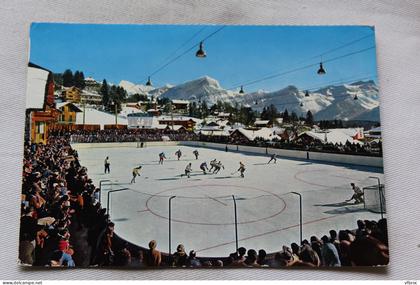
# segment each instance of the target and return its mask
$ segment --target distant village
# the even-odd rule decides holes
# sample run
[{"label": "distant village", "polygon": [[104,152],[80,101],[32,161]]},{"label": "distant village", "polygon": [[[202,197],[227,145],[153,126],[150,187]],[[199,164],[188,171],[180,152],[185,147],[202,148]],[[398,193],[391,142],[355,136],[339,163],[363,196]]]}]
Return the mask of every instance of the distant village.
[{"label": "distant village", "polygon": [[[165,130],[184,132],[193,132],[202,138],[211,141],[224,141],[228,142],[230,138],[246,143],[258,141],[270,142],[287,141],[295,141],[309,143],[345,145],[350,143],[362,145],[366,143],[374,147],[380,144],[382,139],[380,126],[374,126],[366,128],[359,126],[345,128],[340,120],[315,122],[309,110],[305,117],[278,111],[270,112],[267,105],[267,113],[256,113],[249,107],[234,109],[223,103],[208,107],[205,102],[191,102],[187,100],[170,99],[138,94],[127,96],[126,91],[120,87],[110,86],[105,81],[99,82],[91,77],[85,77],[78,72],[78,84],[66,86],[50,71],[34,64],[30,63],[28,69],[26,133],[27,139],[33,142],[45,142],[50,131],[63,130],[67,131],[84,130],[134,129]],[[76,73],[73,78],[76,82]]]}]

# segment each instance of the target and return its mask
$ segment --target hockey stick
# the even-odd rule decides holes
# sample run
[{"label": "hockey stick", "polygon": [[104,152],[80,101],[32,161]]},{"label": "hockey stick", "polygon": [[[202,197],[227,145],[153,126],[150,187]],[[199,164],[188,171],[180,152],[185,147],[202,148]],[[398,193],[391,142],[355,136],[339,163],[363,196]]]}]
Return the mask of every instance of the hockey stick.
[{"label": "hockey stick", "polygon": [[239,172],[239,170],[236,171],[230,174],[233,175]]}]

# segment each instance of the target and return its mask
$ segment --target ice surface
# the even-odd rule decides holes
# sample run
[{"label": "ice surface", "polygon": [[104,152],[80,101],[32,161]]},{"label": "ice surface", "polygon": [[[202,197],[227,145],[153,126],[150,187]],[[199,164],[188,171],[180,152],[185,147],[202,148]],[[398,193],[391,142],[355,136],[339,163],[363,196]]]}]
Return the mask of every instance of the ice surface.
[{"label": "ice surface", "polygon": [[[202,148],[198,148],[200,155],[197,161],[193,154],[194,147],[178,146],[131,148],[77,148],[82,165],[88,168],[90,176],[99,187],[99,180],[108,179],[117,183],[111,189],[130,188],[127,190],[111,194],[110,209],[111,216],[116,225],[116,233],[130,242],[143,246],[153,239],[157,240],[159,250],[168,252],[168,198],[173,195],[177,196],[172,202],[172,252],[180,242],[189,250],[196,250],[199,256],[226,256],[235,250],[234,211],[232,195],[237,198],[237,203],[239,246],[272,252],[281,250],[282,245],[288,245],[292,242],[299,242],[299,196],[289,193],[293,190],[302,194],[303,202],[303,238],[309,239],[313,235],[320,237],[332,229],[355,229],[357,219],[379,219],[380,215],[363,210],[363,204],[356,205],[343,202],[353,195],[349,183],[354,182],[361,187],[373,185],[377,182],[367,177],[374,175],[383,179],[382,169],[342,164],[323,164],[302,160],[278,158],[277,163],[267,165],[269,157]],[[199,165],[204,161],[208,163],[215,158],[224,164],[225,169],[214,175],[203,175],[199,170]],[[130,184],[132,169],[140,164],[144,166],[135,184]],[[191,178],[180,177],[186,166],[191,161],[193,171]],[[111,174],[103,174],[103,163],[106,156],[110,158]],[[240,178],[239,174],[234,172],[238,169],[240,160],[246,165],[245,178]],[[162,166],[158,164],[158,153],[165,152],[167,159]],[[112,187],[106,186],[102,194],[102,205],[107,206],[107,191]],[[178,162],[174,154],[177,149],[181,149],[183,155]]]}]

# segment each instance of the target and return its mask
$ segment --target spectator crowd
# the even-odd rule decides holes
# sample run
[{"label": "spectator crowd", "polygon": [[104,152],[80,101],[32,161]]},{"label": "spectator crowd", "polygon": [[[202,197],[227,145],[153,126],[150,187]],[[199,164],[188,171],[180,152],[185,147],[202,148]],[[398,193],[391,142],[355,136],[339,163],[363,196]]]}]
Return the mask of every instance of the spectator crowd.
[{"label": "spectator crowd", "polygon": [[[291,140],[287,139],[268,141],[258,137],[251,141],[243,137],[222,136],[197,134],[193,132],[183,129],[179,130],[161,129],[108,129],[104,130],[80,130],[70,131],[72,143],[91,143],[114,142],[140,142],[168,140],[175,141],[201,141],[228,144],[235,144],[251,146],[266,147],[306,151],[323,152],[377,156],[382,156],[382,142],[366,142],[362,144],[346,142],[347,143],[325,143],[318,141],[309,141],[299,138]],[[60,134],[59,130],[56,134]]]},{"label": "spectator crowd", "polygon": [[335,153],[374,156],[382,156],[382,142],[365,142],[364,144],[350,143],[348,140],[345,144],[341,143],[325,143],[318,141],[304,141],[299,139],[289,140],[279,140],[273,139],[272,141],[268,141],[263,138],[258,137],[251,141],[243,137],[215,136],[199,135],[198,141],[212,142],[216,143],[241,145],[261,147],[265,147],[285,149],[306,151]]},{"label": "spectator crowd", "polygon": [[[99,189],[95,187],[88,175],[87,169],[80,165],[77,152],[70,146],[70,135],[57,134],[50,136],[47,144],[26,143],[24,147],[19,248],[19,259],[22,264],[38,266],[64,267],[85,266],[98,266],[169,267],[278,267],[291,266],[326,267],[384,265],[389,262],[386,219],[377,221],[359,220],[354,230],[331,231],[320,238],[313,236],[306,240],[281,247],[278,252],[267,254],[264,249],[246,249],[241,247],[235,252],[223,258],[199,258],[194,250],[187,251],[182,244],[178,245],[175,253],[170,255],[159,252],[157,241],[151,240],[147,249],[127,243],[114,233],[114,225],[99,201]],[[137,132],[113,130],[100,132],[100,140],[113,140],[125,135],[126,140],[138,136]],[[78,131],[73,136],[83,137],[85,133]],[[88,134],[86,140],[90,140],[96,135]],[[186,133],[187,138],[195,138],[193,134]]]},{"label": "spectator crowd", "polygon": [[163,141],[165,138],[174,141],[186,141],[197,140],[198,136],[194,132],[190,132],[185,130],[155,129],[107,129],[103,130],[81,130],[71,131],[71,142],[78,143],[92,143],[115,142],[134,142],[157,141]]}]

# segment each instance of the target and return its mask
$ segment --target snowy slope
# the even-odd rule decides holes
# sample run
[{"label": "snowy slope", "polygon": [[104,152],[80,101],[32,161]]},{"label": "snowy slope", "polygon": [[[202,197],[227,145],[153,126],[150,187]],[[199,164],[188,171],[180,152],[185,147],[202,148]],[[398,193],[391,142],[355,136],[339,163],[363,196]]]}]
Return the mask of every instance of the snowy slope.
[{"label": "snowy slope", "polygon": [[153,86],[146,86],[141,84],[137,84],[137,85],[129,81],[123,80],[121,82],[120,80],[119,86],[123,87],[126,91],[127,91],[128,95],[137,94],[135,93],[142,94],[146,94],[152,90],[155,89]]},{"label": "snowy slope", "polygon": [[[158,88],[135,84],[124,80],[120,82],[120,86],[124,87],[130,95],[136,93],[157,97],[159,96],[171,99],[180,99],[194,101],[206,101],[208,105],[214,104],[219,100],[242,104],[250,107],[256,110],[261,111],[264,107],[273,104],[282,113],[286,108],[290,113],[294,111],[298,115],[304,115],[309,110],[313,113],[316,120],[326,120],[339,119],[346,120],[363,119],[375,121],[379,121],[379,111],[374,111],[379,105],[378,88],[373,81],[361,81],[350,84],[326,86],[310,93],[310,97],[306,97],[303,91],[294,86],[288,86],[285,88],[271,92],[261,90],[253,93],[240,94],[236,91],[227,90],[221,87],[218,81],[205,75],[204,77],[186,82],[175,86],[166,86]],[[353,99],[356,94],[359,100]],[[302,101],[303,106],[299,106]]]},{"label": "snowy slope", "polygon": [[[334,98],[331,105],[320,111],[315,114],[315,119],[318,120],[334,119],[351,120],[356,119],[363,114],[368,113],[379,106],[378,88],[373,81],[368,81],[364,82],[358,82],[337,86],[330,86],[316,91],[315,93],[319,93],[325,95],[330,94],[330,96]],[[375,117],[375,111],[369,116],[372,121],[379,121],[379,112],[377,112]],[[357,96],[358,100],[354,100],[354,96]]]},{"label": "snowy slope", "polygon": [[[294,86],[287,86],[289,87],[273,92],[265,92],[261,91],[253,93],[245,94],[239,102],[250,105],[254,109],[261,111],[264,107],[273,104],[282,113],[286,108],[290,114],[290,112],[295,112],[299,115],[305,113],[309,110],[314,113],[315,113],[329,106],[334,99],[320,94],[311,94],[311,97],[305,97],[304,92],[300,91]],[[302,101],[303,106],[299,106]]]},{"label": "snowy slope", "polygon": [[119,86],[123,87],[127,92],[129,96],[137,93],[138,94],[142,94],[147,96],[156,98],[171,88],[172,86],[168,84],[162,87],[158,87],[156,88],[152,86],[148,86],[140,84],[135,84],[129,81],[123,80],[119,83]]},{"label": "snowy slope", "polygon": [[380,115],[380,111],[379,106],[378,106],[359,115],[354,118],[354,120],[375,121],[379,121]]},{"label": "snowy slope", "polygon": [[214,104],[219,100],[226,101],[231,101],[235,99],[235,96],[239,96],[235,92],[223,89],[215,79],[206,76],[201,78],[183,83],[173,87],[166,91],[160,96],[172,99],[180,99],[194,101],[206,101],[209,105]]}]

